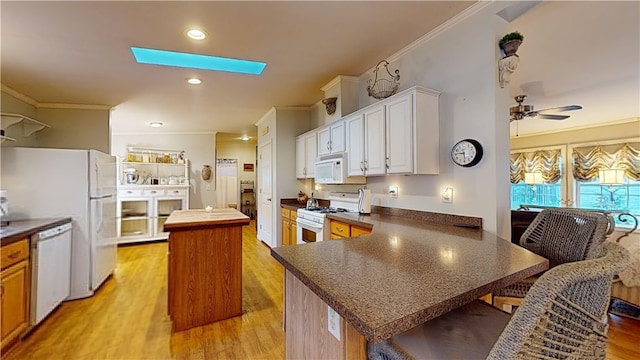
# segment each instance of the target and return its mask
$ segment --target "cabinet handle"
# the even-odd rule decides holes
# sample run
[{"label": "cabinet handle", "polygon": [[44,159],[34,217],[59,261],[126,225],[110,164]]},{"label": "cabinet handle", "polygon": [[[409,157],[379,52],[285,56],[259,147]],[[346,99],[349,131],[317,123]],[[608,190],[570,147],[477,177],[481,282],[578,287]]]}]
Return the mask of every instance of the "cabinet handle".
[{"label": "cabinet handle", "polygon": [[20,253],[20,251],[17,251],[10,253],[8,256],[9,259],[14,259],[19,257]]},{"label": "cabinet handle", "polygon": [[360,163],[360,167],[361,171],[364,171],[363,162],[362,160]]},{"label": "cabinet handle", "polygon": [[364,161],[364,166],[365,172],[368,168],[367,161]]},{"label": "cabinet handle", "polygon": [[158,191],[152,190],[151,193],[154,194]]},{"label": "cabinet handle", "polygon": [[390,165],[389,164],[389,160],[388,156],[385,160],[385,163],[386,169],[389,169]]},{"label": "cabinet handle", "polygon": [[343,230],[344,229],[338,227],[336,228],[338,232],[342,232]]},{"label": "cabinet handle", "polygon": [[303,175],[307,175],[306,174],[307,170],[306,172],[306,167],[304,167],[303,170]]},{"label": "cabinet handle", "polygon": [[4,287],[4,283],[0,283],[0,296],[2,296],[3,298],[5,290]]},{"label": "cabinet handle", "polygon": [[330,142],[327,142],[326,146],[327,150],[330,150]]},{"label": "cabinet handle", "polygon": [[129,190],[127,192],[128,194],[132,194],[134,192]]}]

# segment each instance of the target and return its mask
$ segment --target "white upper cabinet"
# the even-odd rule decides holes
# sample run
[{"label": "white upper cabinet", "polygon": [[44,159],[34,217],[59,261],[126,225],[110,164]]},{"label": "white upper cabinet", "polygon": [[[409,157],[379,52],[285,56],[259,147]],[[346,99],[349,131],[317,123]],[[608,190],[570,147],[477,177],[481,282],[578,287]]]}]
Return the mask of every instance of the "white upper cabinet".
[{"label": "white upper cabinet", "polygon": [[306,178],[306,158],[305,135],[301,135],[296,138],[296,178]]},{"label": "white upper cabinet", "polygon": [[365,137],[364,132],[364,125],[363,114],[360,113],[356,115],[347,117],[344,122],[345,126],[347,139],[346,144],[348,171],[348,176],[365,176],[364,167],[364,141]]},{"label": "white upper cabinet", "polygon": [[[333,124],[318,131],[318,156],[329,154],[339,148],[337,140],[341,133],[346,135],[343,148],[347,153],[348,176],[370,176],[390,174],[439,174],[439,92],[419,87],[413,87],[355,112],[336,123],[335,134],[331,131]],[[334,145],[327,147],[327,142]]]},{"label": "white upper cabinet", "polygon": [[311,131],[311,132],[300,135],[296,138],[296,178],[302,179],[307,178],[314,178],[314,166],[317,156],[317,141],[316,137],[317,135],[316,131]]},{"label": "white upper cabinet", "polygon": [[364,118],[365,139],[364,144],[364,168],[366,176],[381,175],[385,174],[385,106],[376,106],[367,109],[363,114]]},{"label": "white upper cabinet", "polygon": [[309,133],[305,136],[306,144],[305,142],[306,150],[306,178],[314,178],[315,174],[315,163],[317,159],[317,134],[314,130],[313,132]]},{"label": "white upper cabinet", "polygon": [[345,129],[344,120],[339,120],[318,130],[318,144],[317,155],[322,156],[345,151]]},{"label": "white upper cabinet", "polygon": [[413,94],[407,94],[391,101],[386,104],[386,168],[387,174],[400,174],[413,172],[413,113],[412,115],[413,107]]}]

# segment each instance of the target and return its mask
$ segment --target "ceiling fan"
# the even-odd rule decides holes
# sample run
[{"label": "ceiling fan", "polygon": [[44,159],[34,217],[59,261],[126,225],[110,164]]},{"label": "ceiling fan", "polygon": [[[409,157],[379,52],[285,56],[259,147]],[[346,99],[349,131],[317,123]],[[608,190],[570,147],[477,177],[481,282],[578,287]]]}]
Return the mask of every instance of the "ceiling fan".
[{"label": "ceiling fan", "polygon": [[533,109],[533,105],[528,105],[522,104],[526,97],[526,95],[519,95],[514,98],[518,105],[510,107],[510,122],[517,120],[521,120],[526,117],[538,117],[542,119],[558,120],[562,120],[566,119],[570,117],[569,115],[564,115],[544,114],[541,112],[558,112],[563,111],[578,110],[583,108],[579,105],[570,105],[552,108],[545,109],[534,111]]}]

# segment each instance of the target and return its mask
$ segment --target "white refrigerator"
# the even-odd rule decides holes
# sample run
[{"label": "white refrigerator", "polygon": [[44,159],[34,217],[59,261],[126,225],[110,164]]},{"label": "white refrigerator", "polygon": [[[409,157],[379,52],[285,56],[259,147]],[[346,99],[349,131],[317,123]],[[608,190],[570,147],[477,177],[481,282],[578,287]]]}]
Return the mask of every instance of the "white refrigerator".
[{"label": "white refrigerator", "polygon": [[87,150],[3,147],[1,154],[1,184],[11,202],[10,219],[71,217],[73,225],[71,259],[71,286],[69,300],[91,296],[115,269],[117,264],[116,210],[116,157],[94,150]]}]

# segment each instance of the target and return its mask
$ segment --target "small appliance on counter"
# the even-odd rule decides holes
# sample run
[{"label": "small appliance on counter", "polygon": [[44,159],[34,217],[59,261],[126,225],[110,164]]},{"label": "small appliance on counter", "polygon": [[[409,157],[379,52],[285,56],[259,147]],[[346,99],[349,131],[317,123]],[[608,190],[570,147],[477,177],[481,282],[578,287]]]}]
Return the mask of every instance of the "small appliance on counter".
[{"label": "small appliance on counter", "polygon": [[362,188],[358,189],[358,210],[360,214],[370,214],[371,212],[371,190],[367,189],[366,188]]}]

